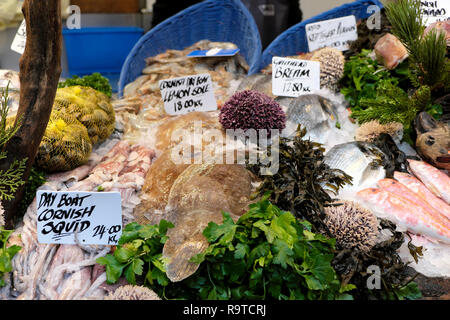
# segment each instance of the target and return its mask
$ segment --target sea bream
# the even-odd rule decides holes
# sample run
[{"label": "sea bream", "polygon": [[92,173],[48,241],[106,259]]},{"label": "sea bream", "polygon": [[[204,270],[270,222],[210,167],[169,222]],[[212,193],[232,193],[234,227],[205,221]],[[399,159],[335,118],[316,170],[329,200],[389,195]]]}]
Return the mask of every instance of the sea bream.
[{"label": "sea bream", "polygon": [[357,126],[348,120],[349,113],[346,109],[346,103],[342,97],[338,96],[327,90],[320,90],[312,94],[302,95],[295,98],[283,97],[279,97],[275,100],[281,104],[286,114],[286,126],[281,135],[285,137],[291,138],[295,136],[299,125],[307,131],[304,139],[309,139],[314,142],[321,143],[327,151],[336,145],[348,142],[354,141],[354,134]]},{"label": "sea bream", "polygon": [[419,178],[431,192],[432,192],[438,197],[442,199],[450,205],[450,177],[438,169],[422,161],[408,160],[411,169],[415,176]]},{"label": "sea bream", "polygon": [[284,129],[282,134],[289,137],[294,136],[297,128],[299,124],[307,130],[307,136],[304,138],[311,138],[311,140],[320,143],[325,143],[332,128],[336,125],[337,117],[334,111],[334,107],[330,101],[318,95],[312,94],[307,95],[303,95],[299,97],[291,99],[286,112],[286,128]]},{"label": "sea bream", "polygon": [[341,144],[335,146],[328,151],[325,156],[324,161],[331,169],[340,169],[352,177],[352,185],[346,185],[339,191],[339,195],[342,196],[348,194],[352,195],[363,188],[374,187],[379,180],[385,178],[386,171],[382,164],[384,155],[382,151],[373,144],[366,142],[351,142],[347,143]]},{"label": "sea bream", "polygon": [[450,206],[445,202],[441,199],[437,197],[419,180],[415,177],[407,173],[397,172],[397,170],[394,174],[394,178],[400,182],[407,187],[416,194],[423,200],[425,201],[431,206],[445,215],[450,219]]},{"label": "sea bream", "polygon": [[374,188],[370,188],[359,191],[357,194],[358,199],[362,201],[366,205],[378,216],[389,220],[395,223],[399,226],[405,227],[408,231],[426,236],[430,238],[438,240],[445,243],[450,243],[450,223],[446,220],[435,216],[422,207],[412,203],[407,199],[385,190]]}]

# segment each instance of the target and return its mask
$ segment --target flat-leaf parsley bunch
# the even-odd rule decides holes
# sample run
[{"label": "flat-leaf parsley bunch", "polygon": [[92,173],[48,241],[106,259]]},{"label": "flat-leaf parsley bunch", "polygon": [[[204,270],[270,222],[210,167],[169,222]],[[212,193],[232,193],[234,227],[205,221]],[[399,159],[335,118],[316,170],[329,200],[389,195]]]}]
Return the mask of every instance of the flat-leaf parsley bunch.
[{"label": "flat-leaf parsley bunch", "polygon": [[349,299],[350,295],[343,293],[354,288],[352,285],[342,288],[331,263],[335,246],[335,239],[329,239],[322,235],[311,232],[311,224],[305,221],[299,221],[289,212],[283,211],[268,201],[269,196],[267,193],[260,202],[250,205],[250,210],[235,223],[228,213],[223,213],[223,224],[209,223],[203,233],[211,245],[203,252],[191,260],[202,264],[197,272],[185,281],[187,285],[198,290],[198,298],[203,299],[284,299]]},{"label": "flat-leaf parsley bunch", "polygon": [[134,274],[141,275],[148,268],[144,283],[164,298],[169,299],[235,300],[246,299],[352,299],[351,295],[344,293],[353,289],[353,284],[342,287],[334,269],[331,265],[336,239],[330,239],[322,235],[311,232],[311,224],[305,221],[299,221],[289,212],[283,211],[269,202],[267,193],[260,201],[249,206],[249,211],[235,223],[231,218],[229,213],[223,212],[223,224],[210,222],[203,232],[210,245],[204,252],[193,257],[191,261],[200,264],[199,268],[193,275],[182,281],[173,283],[168,280],[165,273],[164,262],[161,255],[163,245],[167,239],[165,233],[171,224],[163,221],[158,225],[139,226],[136,222],[128,225],[119,241],[119,245],[114,254],[98,259],[99,263],[106,265],[108,282],[113,283],[124,273],[129,283],[135,283],[136,279]]}]

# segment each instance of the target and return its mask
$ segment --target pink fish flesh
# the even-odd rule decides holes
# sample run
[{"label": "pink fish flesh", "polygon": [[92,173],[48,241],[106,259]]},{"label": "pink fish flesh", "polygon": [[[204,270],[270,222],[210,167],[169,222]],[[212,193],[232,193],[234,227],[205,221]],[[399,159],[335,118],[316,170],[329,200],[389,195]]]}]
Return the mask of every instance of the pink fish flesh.
[{"label": "pink fish flesh", "polygon": [[435,215],[441,219],[444,219],[450,222],[450,220],[443,214],[439,211],[435,209],[413,192],[404,185],[396,180],[390,179],[382,179],[377,183],[380,188],[389,192],[393,193],[410,201],[417,206],[421,206],[431,214]]},{"label": "pink fish flesh", "polygon": [[406,199],[385,190],[374,188],[370,188],[359,191],[356,196],[369,206],[375,211],[382,211],[389,216],[389,219],[395,223],[405,226],[411,232],[424,235],[441,241],[446,243],[450,243],[450,229],[447,222],[431,214],[422,207],[412,204]]},{"label": "pink fish flesh", "polygon": [[448,218],[450,218],[450,206],[446,202],[441,199],[437,197],[419,180],[415,177],[407,173],[398,172],[394,172],[394,178],[404,185],[416,194],[425,201],[431,206],[443,214]]},{"label": "pink fish flesh", "polygon": [[442,199],[449,204],[450,202],[450,177],[445,174],[438,169],[422,161],[408,160],[411,169],[415,176],[416,176],[424,183],[427,188],[437,196]]}]

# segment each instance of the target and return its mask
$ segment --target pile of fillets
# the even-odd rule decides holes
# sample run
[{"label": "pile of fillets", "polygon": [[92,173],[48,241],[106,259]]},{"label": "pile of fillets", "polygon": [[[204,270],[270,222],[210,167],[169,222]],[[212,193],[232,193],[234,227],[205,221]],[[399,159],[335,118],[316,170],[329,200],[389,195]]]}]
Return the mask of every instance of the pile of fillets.
[{"label": "pile of fillets", "polygon": [[[13,272],[9,274],[10,278],[6,279],[7,284],[0,292],[0,299],[54,300],[103,299],[108,291],[104,290],[106,275],[104,268],[96,263],[96,259],[110,252],[112,246],[98,245],[92,245],[42,244],[37,241],[37,214],[35,198],[23,218],[23,222],[10,237],[9,245],[15,244],[23,247],[12,260]],[[150,166],[155,152],[141,145],[130,146],[128,142],[124,140],[117,141],[111,140],[106,142],[95,152],[91,156],[90,160],[87,164],[72,171],[49,176],[46,183],[39,189],[58,191],[117,191],[121,193],[123,224],[135,221],[132,214],[135,206],[140,202],[138,194],[144,182],[144,177]]]}]

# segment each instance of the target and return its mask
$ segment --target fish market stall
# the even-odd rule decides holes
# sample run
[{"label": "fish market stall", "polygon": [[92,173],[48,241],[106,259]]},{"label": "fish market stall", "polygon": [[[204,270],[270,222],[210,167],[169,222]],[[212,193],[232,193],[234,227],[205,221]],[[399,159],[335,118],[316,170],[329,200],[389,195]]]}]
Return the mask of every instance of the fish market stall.
[{"label": "fish market stall", "polygon": [[[99,73],[59,82],[50,116],[26,188],[20,220],[11,231],[5,230],[0,209],[0,241],[9,265],[0,269],[0,300],[162,300],[179,299],[202,300],[342,300],[388,300],[449,299],[450,280],[450,196],[449,35],[448,20],[427,25],[419,0],[401,0],[383,5],[378,1],[355,1],[298,24],[279,36],[262,54],[255,23],[240,1],[207,1],[184,10],[144,35],[127,57],[119,82],[119,95],[113,95],[109,81]],[[175,36],[173,32],[204,11],[211,16],[218,14],[215,5],[240,13],[236,29],[211,34],[182,30],[192,37]],[[18,72],[0,70],[2,131],[15,130],[20,88]],[[345,34],[318,44],[323,27],[328,35],[338,25]],[[366,9],[376,4],[380,28],[369,28],[373,18]],[[120,198],[120,205],[105,200],[110,196]],[[403,20],[409,27],[407,32],[402,27]]]}]

